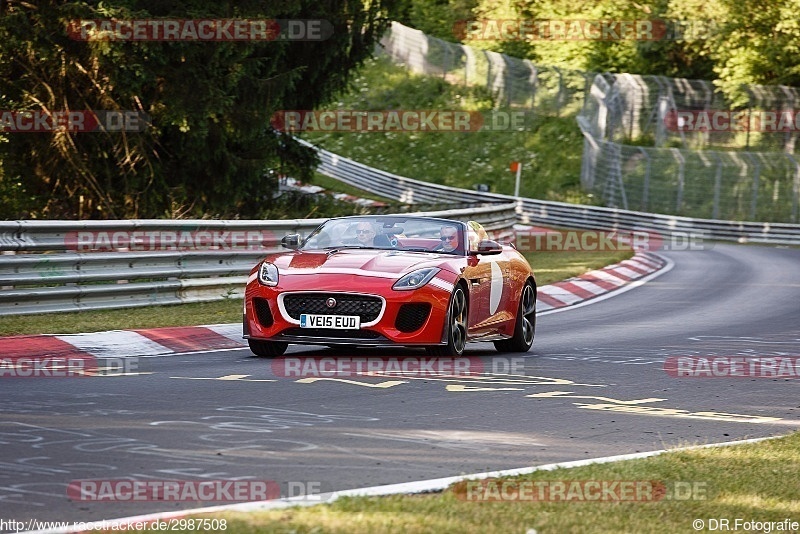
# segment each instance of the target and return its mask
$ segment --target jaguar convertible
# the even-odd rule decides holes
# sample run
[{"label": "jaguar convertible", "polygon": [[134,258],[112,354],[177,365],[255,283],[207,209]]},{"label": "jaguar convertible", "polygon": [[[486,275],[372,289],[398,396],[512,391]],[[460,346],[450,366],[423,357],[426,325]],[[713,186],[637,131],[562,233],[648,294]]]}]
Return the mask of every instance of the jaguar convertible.
[{"label": "jaguar convertible", "polygon": [[491,342],[501,352],[527,352],[534,341],[537,286],[530,264],[513,246],[492,241],[480,223],[417,216],[385,215],[331,218],[302,240],[298,234],[286,235],[281,242],[286,251],[270,254],[253,268],[248,279],[244,301],[243,332],[253,354],[269,357],[282,355],[290,344],[423,347],[434,356],[461,356],[468,342]]}]

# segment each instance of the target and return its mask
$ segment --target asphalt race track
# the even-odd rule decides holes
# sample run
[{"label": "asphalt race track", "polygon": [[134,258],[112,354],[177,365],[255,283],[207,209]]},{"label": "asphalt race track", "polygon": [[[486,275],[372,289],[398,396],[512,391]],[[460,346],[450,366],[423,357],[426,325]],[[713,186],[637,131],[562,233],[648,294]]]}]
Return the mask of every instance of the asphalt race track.
[{"label": "asphalt race track", "polygon": [[[2,379],[0,431],[0,518],[88,521],[202,506],[209,503],[70,501],[65,493],[68,482],[80,479],[194,480],[238,478],[316,484],[324,491],[379,485],[703,443],[785,434],[800,426],[800,381],[790,378],[676,378],[664,370],[664,360],[677,356],[765,356],[800,355],[800,250],[752,246],[716,245],[711,250],[661,253],[675,263],[673,269],[631,291],[585,306],[539,316],[534,348],[519,361],[515,355],[498,355],[490,344],[469,345],[467,356],[480,358],[485,373],[470,377],[438,376],[418,377],[360,376],[333,379],[283,378],[274,374],[270,360],[253,357],[246,349],[138,358],[138,374],[72,379]],[[333,351],[294,345],[286,355],[423,356],[423,351]],[[512,363],[525,364],[509,374]]]}]

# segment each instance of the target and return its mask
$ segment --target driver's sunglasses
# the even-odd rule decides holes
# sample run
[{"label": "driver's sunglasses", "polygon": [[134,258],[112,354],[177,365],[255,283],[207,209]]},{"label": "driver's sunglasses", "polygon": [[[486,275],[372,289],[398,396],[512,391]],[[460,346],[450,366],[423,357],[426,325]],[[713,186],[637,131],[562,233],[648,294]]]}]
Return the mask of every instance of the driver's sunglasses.
[{"label": "driver's sunglasses", "polygon": [[371,230],[362,230],[360,229],[355,232],[358,234],[366,234],[373,233],[373,231]]},{"label": "driver's sunglasses", "polygon": [[447,236],[441,236],[441,241],[451,241],[456,239],[457,237],[457,235],[449,235]]}]

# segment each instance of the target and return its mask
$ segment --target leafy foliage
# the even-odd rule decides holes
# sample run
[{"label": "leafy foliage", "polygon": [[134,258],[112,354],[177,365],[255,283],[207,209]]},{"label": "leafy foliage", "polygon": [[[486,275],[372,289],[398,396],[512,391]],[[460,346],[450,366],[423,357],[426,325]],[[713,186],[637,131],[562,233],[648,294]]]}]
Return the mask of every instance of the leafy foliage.
[{"label": "leafy foliage", "polygon": [[[307,180],[313,175],[315,155],[286,136],[275,134],[268,126],[271,115],[279,109],[313,109],[346,88],[352,71],[369,55],[392,15],[393,0],[335,2],[311,0],[262,1],[156,0],[120,0],[111,2],[43,1],[35,4],[20,0],[0,1],[0,110],[135,110],[147,113],[153,121],[145,133],[7,133],[0,141],[0,194],[17,196],[0,203],[2,218],[110,218],[178,216],[258,217],[270,211],[273,186],[263,178],[268,168]],[[324,19],[333,24],[333,36],[325,41],[170,42],[78,41],[69,38],[66,24],[75,19],[128,19],[232,19]]]},{"label": "leafy foliage", "polygon": [[[735,103],[741,84],[778,84],[800,86],[800,24],[796,16],[800,5],[799,0],[777,0],[769,2],[750,0],[604,0],[589,3],[570,0],[478,0],[470,10],[469,18],[476,20],[576,21],[652,21],[662,23],[667,33],[656,39],[514,39],[464,40],[465,44],[494,50],[518,57],[524,57],[541,64],[597,72],[624,72],[696,79],[713,79]],[[429,0],[408,0],[407,23],[443,39],[456,40],[449,26],[452,15],[432,8]],[[465,6],[463,0],[440,0],[433,5]],[[493,37],[490,31],[483,36]]]}]

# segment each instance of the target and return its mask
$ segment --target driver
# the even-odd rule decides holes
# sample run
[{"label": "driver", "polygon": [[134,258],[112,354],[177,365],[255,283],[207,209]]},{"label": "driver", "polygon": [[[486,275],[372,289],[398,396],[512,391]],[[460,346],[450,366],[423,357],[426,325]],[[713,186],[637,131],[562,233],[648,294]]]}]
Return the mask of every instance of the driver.
[{"label": "driver", "polygon": [[458,231],[456,227],[452,225],[446,225],[441,227],[440,232],[440,238],[442,242],[440,249],[445,252],[453,252],[458,246]]},{"label": "driver", "polygon": [[357,223],[356,233],[356,237],[359,245],[370,247],[374,247],[374,240],[376,232],[373,226],[369,222],[364,221]]}]

